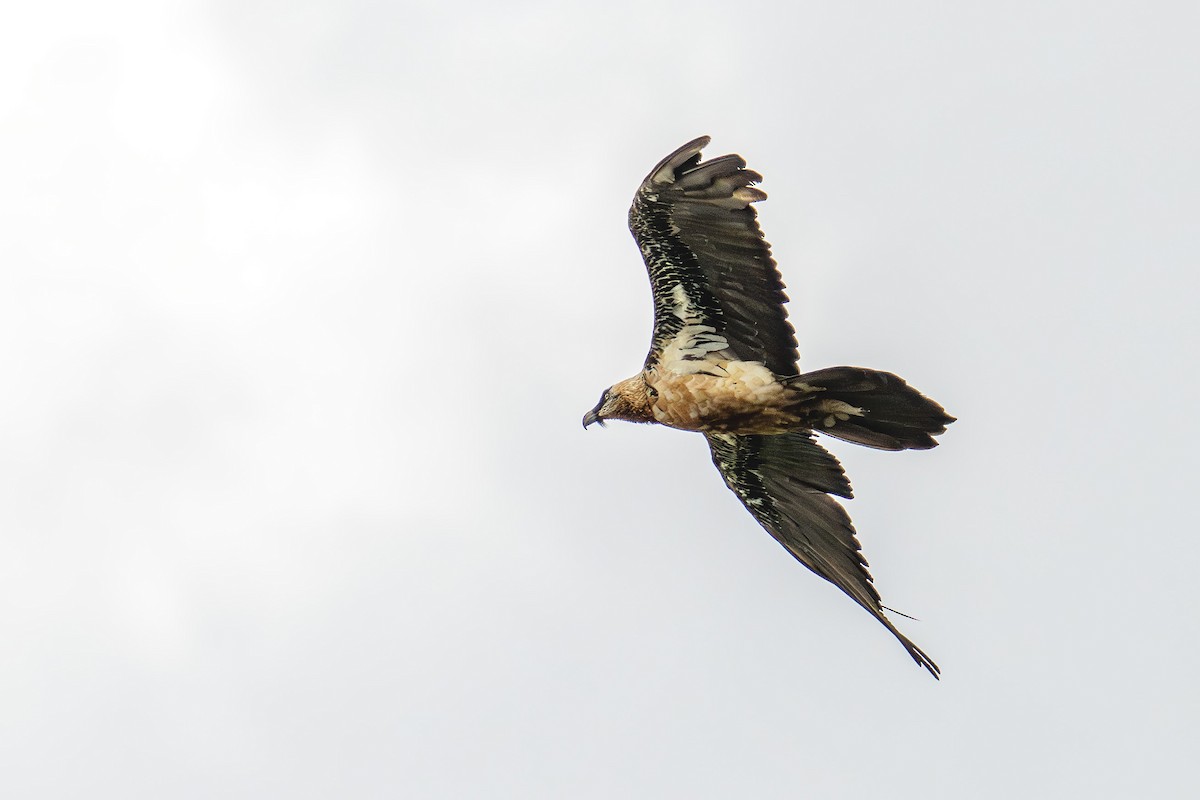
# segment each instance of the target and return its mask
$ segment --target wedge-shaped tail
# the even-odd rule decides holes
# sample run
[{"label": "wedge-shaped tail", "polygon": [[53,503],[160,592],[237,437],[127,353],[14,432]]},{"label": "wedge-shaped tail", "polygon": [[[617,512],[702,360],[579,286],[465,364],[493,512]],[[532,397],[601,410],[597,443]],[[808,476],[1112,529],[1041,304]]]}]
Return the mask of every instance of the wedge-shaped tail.
[{"label": "wedge-shaped tail", "polygon": [[923,395],[894,374],[863,368],[841,366],[803,374],[788,381],[793,385],[800,385],[813,391],[814,407],[812,427],[815,431],[866,446],[886,450],[929,449],[938,445],[933,437],[946,431],[946,426],[955,421],[939,404]]}]

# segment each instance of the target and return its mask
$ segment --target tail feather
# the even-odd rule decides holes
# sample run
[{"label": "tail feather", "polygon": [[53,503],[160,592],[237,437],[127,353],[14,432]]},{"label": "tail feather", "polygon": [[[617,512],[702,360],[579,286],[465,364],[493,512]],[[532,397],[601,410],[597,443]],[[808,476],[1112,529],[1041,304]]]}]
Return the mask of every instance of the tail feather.
[{"label": "tail feather", "polygon": [[885,450],[928,449],[938,445],[933,437],[945,432],[946,426],[955,421],[939,404],[923,395],[894,374],[856,367],[833,367],[797,376],[791,382],[813,392],[805,403],[813,406],[813,430],[866,446]]}]

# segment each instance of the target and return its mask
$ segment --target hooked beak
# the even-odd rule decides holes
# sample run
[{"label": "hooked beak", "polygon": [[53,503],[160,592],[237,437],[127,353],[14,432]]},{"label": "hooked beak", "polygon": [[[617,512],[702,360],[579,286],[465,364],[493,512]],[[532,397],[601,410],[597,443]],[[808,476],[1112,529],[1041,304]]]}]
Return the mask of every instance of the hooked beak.
[{"label": "hooked beak", "polygon": [[585,431],[592,423],[599,423],[601,427],[605,427],[604,420],[600,417],[598,413],[602,404],[601,404],[585,414],[582,421]]}]

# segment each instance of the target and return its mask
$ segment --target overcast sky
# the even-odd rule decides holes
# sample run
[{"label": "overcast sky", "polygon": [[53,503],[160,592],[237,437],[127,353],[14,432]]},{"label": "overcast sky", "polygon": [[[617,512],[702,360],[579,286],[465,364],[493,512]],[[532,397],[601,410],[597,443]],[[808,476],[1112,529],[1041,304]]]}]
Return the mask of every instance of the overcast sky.
[{"label": "overcast sky", "polygon": [[[1193,3],[449,3],[229,2],[45,3],[10,13],[0,39],[0,795],[16,798],[672,798],[1196,797],[1200,606],[1191,587],[1200,553],[1193,502],[1197,477],[1200,207],[1200,14]],[[760,217],[788,286],[805,370],[847,363],[897,372],[960,418],[932,452],[883,453],[830,441],[857,489],[849,505],[885,603],[921,620],[896,620],[944,669],[934,682],[867,613],[789,558],[723,486],[701,437],[648,426],[579,427],[603,388],[638,369],[650,339],[650,293],[624,218],[636,184],[665,153],[705,133],[713,156],[736,151],[765,176]]]}]

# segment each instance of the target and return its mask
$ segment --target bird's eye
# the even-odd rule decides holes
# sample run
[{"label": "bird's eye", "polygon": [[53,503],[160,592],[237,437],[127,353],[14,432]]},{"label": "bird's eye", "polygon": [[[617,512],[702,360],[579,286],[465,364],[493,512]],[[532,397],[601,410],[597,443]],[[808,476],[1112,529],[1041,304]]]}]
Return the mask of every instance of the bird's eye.
[{"label": "bird's eye", "polygon": [[658,394],[657,390],[652,387],[648,387],[647,390],[649,397],[653,398],[657,398]]}]

